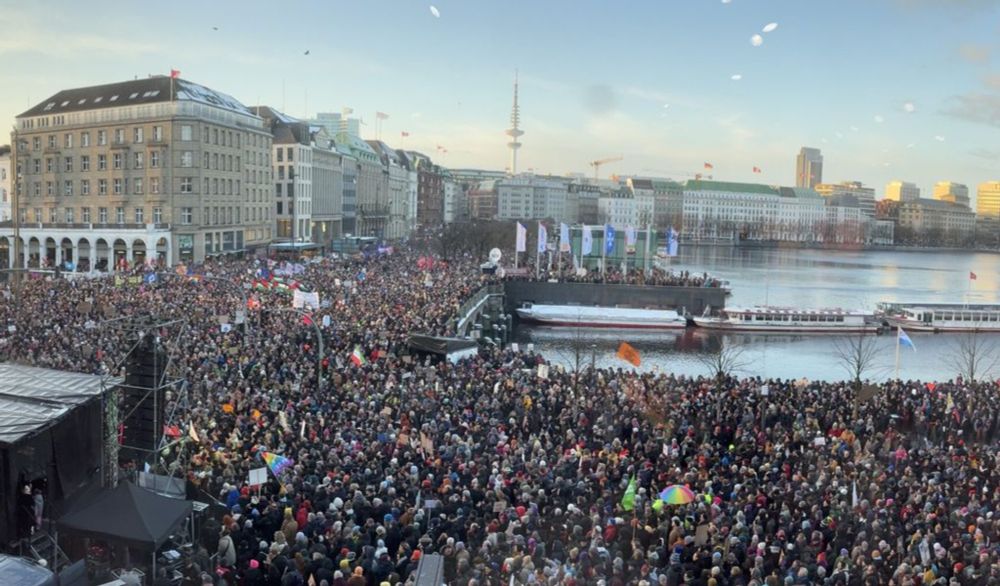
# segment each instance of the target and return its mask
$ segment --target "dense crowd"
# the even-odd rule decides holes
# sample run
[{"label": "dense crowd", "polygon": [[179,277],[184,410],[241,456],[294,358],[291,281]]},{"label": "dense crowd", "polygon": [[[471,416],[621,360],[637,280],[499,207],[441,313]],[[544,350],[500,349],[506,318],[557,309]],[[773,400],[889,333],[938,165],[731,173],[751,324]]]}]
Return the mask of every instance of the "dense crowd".
[{"label": "dense crowd", "polygon": [[[189,381],[190,406],[179,424],[192,424],[200,440],[181,443],[167,457],[171,473],[187,475],[191,495],[211,495],[226,506],[226,516],[204,528],[185,571],[185,584],[376,586],[407,583],[425,554],[442,554],[447,584],[625,585],[938,584],[1000,584],[1000,391],[991,384],[892,382],[854,411],[851,387],[837,383],[724,378],[692,378],[627,370],[538,368],[543,361],[535,354],[491,347],[457,364],[412,356],[405,343],[409,332],[449,333],[461,302],[492,277],[479,274],[477,258],[416,268],[417,256],[401,250],[386,258],[309,263],[287,278],[319,293],[324,306],[309,315],[322,331],[325,355],[319,356],[314,328],[295,315],[272,310],[291,306],[286,292],[245,289],[277,266],[261,261],[219,261],[192,268],[193,276],[164,276],[151,283],[116,285],[114,279],[29,281],[16,306],[7,298],[0,306],[0,347],[6,359],[83,372],[112,372],[129,348],[109,319],[149,313],[186,320],[183,335],[172,338],[176,374]],[[292,458],[294,465],[260,489],[247,486],[248,470],[262,466],[262,450]],[[688,505],[657,505],[658,492],[670,484],[687,485],[698,497]],[[244,309],[244,294],[254,302],[245,327],[224,332],[216,317]],[[631,479],[637,487],[633,506],[622,500]],[[364,360],[350,359],[356,347]]]}]

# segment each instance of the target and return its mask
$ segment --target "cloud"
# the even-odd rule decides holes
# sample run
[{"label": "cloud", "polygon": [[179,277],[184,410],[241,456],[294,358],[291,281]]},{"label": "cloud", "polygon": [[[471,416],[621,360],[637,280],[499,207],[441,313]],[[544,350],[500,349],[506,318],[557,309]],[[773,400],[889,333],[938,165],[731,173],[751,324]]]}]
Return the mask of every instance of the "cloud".
[{"label": "cloud", "polygon": [[969,63],[978,64],[985,64],[990,61],[991,53],[990,46],[967,43],[960,46],[958,51],[961,58]]},{"label": "cloud", "polygon": [[995,73],[984,76],[984,84],[988,87],[994,89],[1000,90],[1000,73]]},{"label": "cloud", "polygon": [[612,88],[605,84],[596,84],[587,87],[582,97],[585,106],[591,114],[598,115],[606,114],[615,110],[617,106],[617,98]]},{"label": "cloud", "polygon": [[984,159],[990,161],[1000,161],[1000,151],[985,149],[987,148],[975,148],[977,149],[969,150],[969,154],[975,157]]},{"label": "cloud", "polygon": [[7,33],[0,41],[0,55],[30,54],[41,55],[63,59],[68,58],[91,58],[95,53],[135,57],[142,54],[165,53],[165,48],[154,44],[113,37],[90,34],[61,34],[59,42],[51,43],[38,43],[38,36],[24,29],[16,29]]},{"label": "cloud", "polygon": [[984,94],[966,94],[954,96],[950,99],[948,106],[942,111],[946,114],[970,122],[1000,127],[1000,95]]}]

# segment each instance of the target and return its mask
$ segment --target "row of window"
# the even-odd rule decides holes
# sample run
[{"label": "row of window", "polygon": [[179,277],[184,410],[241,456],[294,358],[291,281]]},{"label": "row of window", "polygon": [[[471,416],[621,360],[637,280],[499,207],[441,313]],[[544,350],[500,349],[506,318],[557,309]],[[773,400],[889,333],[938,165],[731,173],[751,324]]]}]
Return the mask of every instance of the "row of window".
[{"label": "row of window", "polygon": [[[241,207],[215,207],[203,207],[203,225],[237,224],[241,223]],[[98,207],[96,217],[92,216],[92,207],[80,207],[79,222],[86,223],[109,224],[109,207]],[[73,223],[77,222],[76,208],[64,207],[60,216],[60,208],[50,207],[48,211],[48,223]],[[152,207],[152,216],[146,216],[144,207],[134,207],[131,218],[134,224],[144,224],[148,220],[156,224],[163,223],[162,207]],[[194,207],[181,207],[180,224],[192,224],[194,211]],[[262,208],[251,208],[249,216],[254,221],[269,220],[268,213]],[[115,224],[126,224],[126,207],[115,207],[114,212]],[[43,207],[34,207],[32,211],[32,222],[43,223],[45,219]],[[21,209],[21,222],[27,222],[27,210]]]},{"label": "row of window", "polygon": [[[239,172],[241,168],[241,158],[237,156],[205,152],[203,156],[203,164],[202,168],[223,171],[234,171]],[[136,169],[144,169],[147,158],[145,152],[134,152],[130,158],[124,153],[116,152],[110,155],[111,168],[115,170]],[[64,172],[74,172],[74,157],[65,155],[62,159],[62,166],[58,167],[57,157],[45,157],[45,173],[53,173],[60,169]],[[194,168],[194,151],[181,151],[178,165],[183,168]],[[148,152],[149,168],[159,168],[161,164],[161,154],[159,150],[152,150]],[[108,154],[96,154],[96,168],[100,171],[108,170]],[[80,171],[86,172],[91,170],[91,155],[80,155]],[[42,173],[42,159],[34,157],[30,168],[31,172],[37,174]]]},{"label": "row of window", "polygon": [[[239,148],[241,144],[240,132],[203,126],[202,131],[203,143]],[[92,143],[91,138],[91,131],[82,131],[78,133],[68,132],[63,134],[60,142],[58,134],[49,134],[46,138],[46,148],[74,148],[77,136],[79,136],[79,147],[90,147]],[[126,144],[129,137],[128,128],[115,128],[110,136],[114,144],[119,145]],[[146,138],[146,127],[142,126],[131,127],[131,142],[135,144],[145,143]],[[194,126],[185,124],[179,126],[179,140],[189,142],[194,140]],[[96,145],[101,146],[109,144],[109,131],[102,129],[96,131]],[[151,138],[153,142],[162,142],[164,138],[162,125],[152,126]],[[39,151],[42,147],[42,137],[37,136],[32,138],[32,150]],[[251,146],[263,146],[263,138],[251,133]],[[289,160],[291,160],[291,147],[288,151]]]},{"label": "row of window", "polygon": [[[139,195],[144,194],[145,183],[143,178],[132,178],[130,191],[130,178],[115,178],[111,180],[101,179],[96,180],[96,195],[108,195],[110,188],[110,193],[116,195],[123,195],[132,194]],[[62,189],[60,193],[63,196],[75,196],[75,181],[65,179],[62,183]],[[159,194],[161,190],[160,177],[151,177],[149,181],[149,194]],[[82,180],[79,182],[80,188],[80,195],[87,196],[92,195],[91,180]],[[57,182],[47,181],[45,185],[45,196],[50,197],[56,196]],[[42,197],[42,182],[33,182],[30,194],[33,197]]]}]

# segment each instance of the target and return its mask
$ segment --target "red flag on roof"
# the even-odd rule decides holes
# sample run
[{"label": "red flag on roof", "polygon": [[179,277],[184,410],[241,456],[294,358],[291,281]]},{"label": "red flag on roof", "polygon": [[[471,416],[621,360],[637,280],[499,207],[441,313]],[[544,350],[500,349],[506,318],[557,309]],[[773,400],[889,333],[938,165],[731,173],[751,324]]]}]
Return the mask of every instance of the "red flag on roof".
[{"label": "red flag on roof", "polygon": [[714,167],[711,163],[707,162],[705,162],[704,165],[704,169],[709,170],[715,169],[714,168]]},{"label": "red flag on roof", "polygon": [[180,74],[181,74],[180,70],[175,69],[171,69],[170,72],[170,77],[173,78],[179,78]]},{"label": "red flag on roof", "polygon": [[762,172],[761,168],[754,166],[753,169],[753,173],[759,174]]},{"label": "red flag on roof", "polygon": [[401,137],[404,138],[409,137],[411,133],[404,131],[401,132]]},{"label": "red flag on roof", "polygon": [[977,277],[976,273],[970,271],[969,276],[970,280],[976,280],[977,278]]}]

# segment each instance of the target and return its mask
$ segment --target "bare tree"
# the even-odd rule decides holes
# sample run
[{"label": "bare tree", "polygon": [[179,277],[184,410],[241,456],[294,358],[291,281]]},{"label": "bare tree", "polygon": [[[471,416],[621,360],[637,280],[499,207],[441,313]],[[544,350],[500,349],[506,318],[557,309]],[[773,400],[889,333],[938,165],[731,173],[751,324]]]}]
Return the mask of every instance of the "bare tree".
[{"label": "bare tree", "polygon": [[946,360],[955,373],[970,383],[986,378],[991,377],[1000,362],[1000,356],[996,342],[991,339],[984,338],[977,327],[970,332],[961,335],[953,345]]},{"label": "bare tree", "polygon": [[[596,356],[596,348],[591,338],[582,327],[574,327],[564,346],[560,348],[555,348],[554,352],[562,363],[566,364],[566,369],[572,373],[574,391],[578,391],[579,380],[583,371],[589,367],[593,369]],[[582,316],[578,315],[578,322],[582,320]]]},{"label": "bare tree", "polygon": [[744,358],[745,348],[741,343],[735,342],[733,338],[726,339],[720,338],[717,348],[710,348],[708,352],[697,354],[698,361],[714,376],[719,384],[728,376],[746,368],[750,362]]},{"label": "bare tree", "polygon": [[854,405],[853,416],[857,418],[864,379],[873,374],[876,369],[880,368],[877,363],[879,356],[876,338],[863,332],[856,335],[836,340],[834,344],[834,354],[839,365],[847,372],[854,393]]}]

